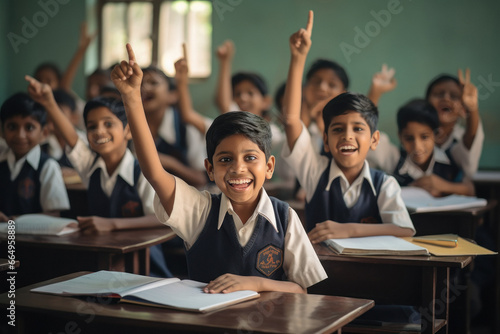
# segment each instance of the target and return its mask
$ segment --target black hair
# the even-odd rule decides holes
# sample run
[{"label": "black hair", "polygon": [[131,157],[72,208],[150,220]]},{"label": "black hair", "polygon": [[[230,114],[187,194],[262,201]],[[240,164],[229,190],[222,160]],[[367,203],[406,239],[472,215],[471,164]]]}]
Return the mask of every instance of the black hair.
[{"label": "black hair", "polygon": [[257,145],[265,154],[267,161],[271,154],[271,143],[272,133],[268,122],[261,117],[251,113],[242,111],[234,111],[219,115],[213,122],[207,132],[206,137],[207,160],[213,165],[213,156],[217,147],[223,139],[236,134],[242,134]]},{"label": "black hair", "polygon": [[258,89],[262,96],[267,96],[269,92],[268,89],[267,85],[265,81],[261,76],[256,73],[250,72],[238,72],[232,76],[231,83],[233,91],[236,86],[240,83],[244,81],[248,81]]},{"label": "black hair", "polygon": [[332,69],[344,85],[344,90],[347,90],[349,86],[349,79],[347,74],[345,70],[342,66],[335,62],[330,60],[324,59],[316,59],[311,65],[309,69],[306,74],[306,82],[318,71],[322,69]]},{"label": "black hair", "polygon": [[92,110],[100,107],[104,107],[108,109],[123,123],[124,128],[127,124],[127,119],[124,106],[122,101],[118,99],[111,97],[105,97],[99,96],[94,98],[87,102],[84,109],[83,116],[86,126],[87,124],[87,119],[88,113]]},{"label": "black hair", "polygon": [[76,103],[74,98],[71,94],[66,91],[62,89],[57,89],[53,91],[54,98],[57,104],[66,106],[70,108],[71,112],[74,112],[76,109]]},{"label": "black hair", "polygon": [[438,129],[439,125],[439,119],[437,111],[430,103],[423,99],[413,99],[405,104],[398,110],[397,117],[398,132],[401,133],[406,127],[409,122],[417,122],[421,124],[428,125],[435,133]]},{"label": "black hair", "polygon": [[280,113],[284,112],[283,111],[282,99],[284,96],[286,86],[286,82],[283,82],[278,88],[275,93],[274,100],[276,106]]},{"label": "black hair", "polygon": [[341,115],[347,114],[350,112],[355,112],[360,113],[369,126],[372,134],[377,130],[378,116],[378,110],[371,100],[362,94],[349,92],[345,92],[330,100],[325,106],[323,110],[323,118],[325,126],[325,133],[327,133],[330,124],[334,117]]},{"label": "black hair", "polygon": [[152,65],[142,69],[143,73],[150,72],[156,73],[166,81],[168,85],[168,90],[169,92],[177,90],[177,86],[174,78],[171,77],[166,75],[162,70],[155,66],[152,66]]},{"label": "black hair", "polygon": [[447,74],[442,74],[436,77],[428,84],[425,97],[427,99],[429,99],[431,92],[435,85],[439,84],[443,82],[451,81],[456,83],[459,87],[462,87],[462,85],[457,77]]},{"label": "black hair", "polygon": [[37,67],[34,72],[34,77],[38,79],[37,77],[37,73],[40,71],[44,70],[48,70],[46,69],[53,71],[56,75],[57,79],[60,81],[62,77],[62,73],[58,66],[54,63],[50,62],[44,62],[37,66]]},{"label": "black hair", "polygon": [[0,109],[0,120],[3,126],[7,120],[11,118],[16,116],[27,117],[31,117],[37,121],[42,127],[46,124],[47,116],[46,112],[44,108],[41,104],[35,102],[28,94],[23,92],[19,92],[14,94],[4,101]]}]

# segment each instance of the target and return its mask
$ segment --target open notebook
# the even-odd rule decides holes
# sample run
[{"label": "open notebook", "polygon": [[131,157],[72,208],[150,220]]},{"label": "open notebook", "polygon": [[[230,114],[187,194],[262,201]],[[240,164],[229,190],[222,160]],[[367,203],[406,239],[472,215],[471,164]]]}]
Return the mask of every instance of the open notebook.
[{"label": "open notebook", "polygon": [[451,195],[443,197],[434,197],[422,188],[414,187],[402,187],[402,192],[401,192],[403,200],[409,212],[430,212],[443,211],[458,210],[467,208],[487,206],[487,200],[485,199],[469,196],[455,195]]},{"label": "open notebook", "polygon": [[430,255],[426,248],[394,236],[372,236],[370,237],[347,238],[343,239],[328,239],[323,242],[333,251],[342,255]]},{"label": "open notebook", "polygon": [[0,223],[0,233],[9,233],[8,231],[15,228],[15,234],[26,234],[49,235],[62,235],[79,231],[78,222],[73,219],[52,216],[40,214],[26,214],[17,217],[9,223]]},{"label": "open notebook", "polygon": [[125,302],[158,307],[163,307],[196,312],[207,312],[215,310],[244,301],[256,298],[260,296],[257,292],[248,290],[225,293],[212,294],[203,292],[206,283],[189,280],[181,280],[177,278],[159,278],[114,271],[99,271],[72,279],[32,289],[31,292],[44,293],[65,296],[98,296],[115,298],[121,302]]}]

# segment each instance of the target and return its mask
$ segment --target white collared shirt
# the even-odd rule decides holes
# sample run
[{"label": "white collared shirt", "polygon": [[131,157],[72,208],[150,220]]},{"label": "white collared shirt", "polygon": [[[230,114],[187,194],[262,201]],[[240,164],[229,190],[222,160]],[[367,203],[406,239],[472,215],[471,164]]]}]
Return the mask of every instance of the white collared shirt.
[{"label": "white collared shirt", "polygon": [[[306,190],[306,201],[309,202],[312,198],[317,188],[320,177],[327,167],[330,159],[314,151],[310,135],[303,124],[301,133],[295,144],[291,153],[288,145],[284,145],[282,155],[287,162],[293,169],[301,185]],[[415,231],[414,227],[402,198],[401,195],[401,189],[395,178],[386,174],[380,190],[377,202],[380,215],[383,223],[391,223],[404,228],[409,228]],[[330,186],[334,179],[340,178],[341,191],[346,205],[348,208],[353,206],[359,199],[364,178],[368,181],[375,195],[377,194],[372,181],[368,162],[365,160],[363,168],[360,174],[350,186],[343,173],[336,164],[333,159],[330,166],[328,182],[325,190],[329,190]]]},{"label": "white collared shirt", "polygon": [[[117,177],[118,175],[131,186],[134,186],[134,162],[135,158],[129,149],[127,149],[120,163],[112,175],[108,174],[104,160],[100,157],[96,159],[96,155],[80,138],[72,150],[68,146],[66,149],[67,156],[74,168],[80,176],[85,187],[88,189],[91,176],[96,169],[101,169],[100,178],[101,187],[106,195],[110,197],[116,184]],[[154,213],[153,204],[154,190],[150,184],[141,173],[137,182],[137,190],[143,206],[144,214],[146,215]]]},{"label": "white collared shirt", "polygon": [[[62,175],[61,169],[58,163],[53,159],[48,159],[40,172],[40,204],[44,212],[51,211],[57,211],[68,210],[70,207],[69,201]],[[40,146],[36,145],[23,157],[16,162],[14,153],[9,149],[0,154],[0,161],[5,161],[6,159],[10,172],[10,178],[12,182],[19,174],[26,161],[33,169],[38,170],[40,161],[41,151]]]},{"label": "white collared shirt", "polygon": [[[48,148],[47,153],[52,157],[57,160],[59,160],[62,156],[64,152],[64,147],[62,147],[54,134],[50,134],[44,141],[44,142],[40,144],[47,144]],[[88,141],[85,133],[80,130],[75,128],[76,131],[78,136],[84,143],[88,145]]]},{"label": "white collared shirt", "polygon": [[[205,171],[204,162],[206,155],[205,135],[199,132],[196,128],[188,124],[186,127],[187,160],[191,168],[198,170]],[[168,143],[174,145],[176,141],[176,137],[174,115],[174,111],[172,107],[168,107],[163,117],[160,125],[158,129],[158,136],[160,137]],[[212,121],[205,117],[206,127],[207,131]]]},{"label": "white collared shirt", "polygon": [[[211,194],[207,191],[201,192],[176,177],[175,201],[170,217],[166,212],[157,196],[155,196],[154,203],[156,216],[161,222],[169,226],[184,240],[187,250],[195,243],[203,229],[211,209]],[[306,288],[326,278],[327,276],[315,252],[295,211],[289,207],[289,215],[288,228],[285,235],[284,270],[289,280],[294,282]],[[232,215],[240,243],[243,247],[248,242],[254,231],[258,216],[262,216],[277,230],[273,207],[270,199],[264,189],[262,188],[259,202],[252,216],[244,224],[233,210],[230,200],[222,193],[219,213],[218,228],[222,225],[226,212]]]},{"label": "white collared shirt", "polygon": [[[450,161],[446,153],[437,147],[434,147],[433,154],[429,163],[428,168],[424,171],[414,163],[411,159],[409,155],[406,156],[405,160],[402,165],[398,172],[401,176],[402,175],[408,174],[411,178],[415,180],[419,179],[424,176],[428,176],[433,174],[434,166],[436,162],[448,165],[450,165]],[[400,154],[398,152],[398,161]]]}]

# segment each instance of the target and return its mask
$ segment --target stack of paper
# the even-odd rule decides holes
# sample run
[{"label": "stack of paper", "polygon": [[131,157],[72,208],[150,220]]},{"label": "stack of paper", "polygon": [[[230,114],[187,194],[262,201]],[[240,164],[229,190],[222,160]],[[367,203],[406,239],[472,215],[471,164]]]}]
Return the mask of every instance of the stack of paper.
[{"label": "stack of paper", "polygon": [[455,195],[451,195],[443,197],[434,197],[422,188],[414,187],[402,187],[402,192],[401,192],[403,200],[409,212],[430,212],[443,211],[458,210],[467,208],[487,206],[487,200],[485,199],[469,196]]},{"label": "stack of paper", "polygon": [[[63,218],[40,214],[27,214],[19,216],[13,220],[16,234],[26,234],[49,235],[62,235],[79,231],[78,222],[73,219]],[[0,223],[0,233],[8,233],[8,222]]]},{"label": "stack of paper", "polygon": [[413,244],[410,242],[394,236],[373,236],[369,237],[350,238],[342,239],[330,239],[323,241],[329,248],[338,253],[344,255],[429,255],[429,254],[426,248]]}]

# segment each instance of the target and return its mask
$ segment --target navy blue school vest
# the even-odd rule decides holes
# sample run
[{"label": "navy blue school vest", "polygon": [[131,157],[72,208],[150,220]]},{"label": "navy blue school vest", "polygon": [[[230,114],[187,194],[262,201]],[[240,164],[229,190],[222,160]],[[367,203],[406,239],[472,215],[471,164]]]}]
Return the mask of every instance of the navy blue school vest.
[{"label": "navy blue school vest", "polygon": [[187,156],[186,126],[181,120],[178,110],[174,109],[172,110],[174,117],[174,126],[176,138],[175,142],[173,145],[166,142],[163,138],[159,137],[156,141],[156,147],[158,152],[161,153],[172,156],[186,165],[188,165]]},{"label": "navy blue school vest", "polygon": [[286,280],[283,264],[285,241],[285,235],[288,225],[288,204],[274,198],[270,197],[273,206],[279,234],[266,219],[259,215],[252,236],[244,248],[240,245],[232,216],[227,212],[220,230],[217,229],[221,195],[212,195],[212,206],[203,230],[195,243],[186,253],[189,278],[195,280],[208,283],[221,275],[228,273],[245,276],[257,276],[277,280]]},{"label": "navy blue school vest", "polygon": [[110,198],[105,194],[101,186],[100,178],[101,168],[96,169],[91,176],[88,189],[88,196],[89,214],[107,218],[115,218],[136,217],[143,216],[144,213],[141,199],[137,191],[137,184],[141,171],[138,161],[134,159],[134,186],[130,185],[118,175]]},{"label": "navy blue school vest", "polygon": [[[57,161],[61,167],[65,167],[74,168],[66,154],[64,148],[63,149],[63,153],[62,155]],[[48,142],[40,145],[42,151],[48,154],[49,146]]]},{"label": "navy blue school vest", "polygon": [[40,172],[46,162],[50,157],[46,154],[41,152],[38,169],[36,171],[26,160],[17,178],[11,182],[10,177],[10,171],[6,160],[0,163],[0,211],[8,216],[32,213],[38,213],[43,211],[40,201],[40,192],[41,188],[40,179]]},{"label": "navy blue school vest", "polygon": [[314,194],[310,201],[306,203],[305,208],[307,232],[311,230],[317,225],[315,224],[330,220],[340,223],[356,222],[354,223],[382,223],[378,207],[377,201],[384,178],[385,173],[374,169],[370,169],[370,173],[377,195],[374,195],[371,187],[368,181],[364,178],[359,198],[352,208],[348,208],[345,204],[342,193],[340,183],[340,176],[333,180],[329,191],[325,190],[328,183],[331,160],[319,180]]},{"label": "navy blue school vest", "polygon": [[[452,182],[461,182],[463,178],[463,173],[459,166],[455,163],[451,155],[450,148],[448,148],[445,152],[450,162],[450,164],[443,163],[435,161],[434,166],[432,172],[437,175],[446,180]],[[401,186],[407,186],[415,180],[412,177],[406,173],[402,175],[399,171],[403,165],[405,161],[407,156],[407,152],[401,148],[400,151],[400,158],[394,171],[393,175]]]}]

